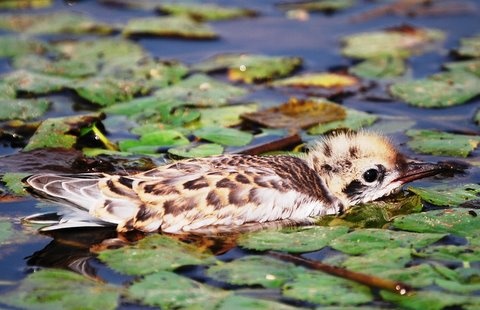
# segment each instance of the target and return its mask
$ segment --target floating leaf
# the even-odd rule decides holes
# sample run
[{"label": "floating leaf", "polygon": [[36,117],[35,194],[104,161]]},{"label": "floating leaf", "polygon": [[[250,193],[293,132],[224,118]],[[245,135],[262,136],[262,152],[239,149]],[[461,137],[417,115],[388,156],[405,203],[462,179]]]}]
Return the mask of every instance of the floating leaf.
[{"label": "floating leaf", "polygon": [[217,155],[221,155],[223,152],[223,147],[220,145],[212,143],[205,143],[205,144],[185,146],[181,147],[170,148],[167,152],[173,155],[184,158],[192,158],[212,156]]},{"label": "floating leaf", "polygon": [[[345,258],[339,263],[335,261],[336,257],[327,258],[324,263],[331,264],[333,259],[333,264],[346,268],[350,270],[370,274],[378,275],[383,272],[394,270],[404,267],[411,259],[411,249],[400,247],[395,248],[379,249],[375,249],[366,252],[359,256],[344,256]],[[379,258],[381,258],[381,263],[379,263]]]},{"label": "floating leaf", "polygon": [[141,136],[140,140],[120,140],[119,145],[120,150],[125,152],[140,153],[144,153],[148,154],[157,153],[160,148],[167,146],[172,146],[189,144],[190,142],[181,132],[174,130],[164,130],[160,131],[156,131],[147,133]]},{"label": "floating leaf", "polygon": [[0,99],[0,120],[13,120],[17,119],[21,120],[25,120],[37,118],[43,115],[48,109],[50,105],[50,101],[43,99]]},{"label": "floating leaf", "polygon": [[307,87],[330,88],[342,88],[354,86],[358,85],[359,81],[356,77],[343,74],[331,73],[309,73],[284,79],[272,82],[272,86],[283,87],[298,87],[302,88]]},{"label": "floating leaf", "polygon": [[460,46],[457,50],[456,52],[461,56],[468,57],[476,57],[476,58],[480,57],[480,35],[470,37],[461,39],[460,42]]},{"label": "floating leaf", "polygon": [[287,2],[281,2],[276,5],[281,9],[286,10],[302,10],[315,12],[318,11],[324,11],[328,12],[341,10],[349,8],[355,4],[355,0],[315,0],[311,1],[307,1]]},{"label": "floating leaf", "polygon": [[469,60],[465,61],[462,61],[450,62],[443,65],[443,67],[444,67],[450,71],[465,71],[474,74],[479,77],[480,77],[480,60]]},{"label": "floating leaf", "polygon": [[0,100],[8,99],[12,99],[16,97],[16,92],[15,88],[11,85],[2,81],[0,81]]},{"label": "floating leaf", "polygon": [[463,246],[441,245],[432,246],[422,249],[415,251],[413,255],[416,257],[432,260],[436,260],[452,262],[480,262],[480,248],[477,246]]},{"label": "floating leaf", "polygon": [[378,31],[368,32],[347,36],[342,39],[344,46],[342,50],[342,54],[348,57],[364,59],[382,57],[388,56],[393,57],[409,57],[412,53],[416,53],[425,49],[429,44],[444,40],[445,34],[439,30],[423,28],[416,28],[409,26],[403,26],[401,27],[388,29],[383,31]]},{"label": "floating leaf", "polygon": [[368,59],[350,68],[349,72],[355,75],[365,78],[377,79],[380,78],[391,78],[400,76],[404,74],[406,70],[406,67],[404,59],[397,57],[391,57],[387,56],[385,57],[377,57]]},{"label": "floating leaf", "polygon": [[194,131],[193,134],[197,137],[212,142],[223,145],[232,146],[241,146],[246,145],[250,143],[253,137],[254,136],[250,133],[231,128],[219,127],[204,127]]},{"label": "floating leaf", "polygon": [[78,94],[82,97],[93,103],[103,106],[107,106],[115,104],[117,102],[121,102],[131,100],[135,94],[141,90],[142,86],[139,84],[131,81],[121,80],[111,77],[93,77],[73,84],[73,87]]},{"label": "floating leaf", "polygon": [[294,278],[296,272],[301,269],[292,264],[280,261],[272,258],[261,256],[246,256],[228,263],[215,265],[210,267],[207,272],[208,276],[220,281],[235,285],[260,285],[269,288],[274,288],[282,286],[286,282]]},{"label": "floating leaf", "polygon": [[348,232],[348,227],[328,227],[314,226],[305,228],[276,230],[266,230],[257,232],[249,233],[242,235],[238,242],[239,245],[245,248],[252,249],[259,251],[271,250],[275,250],[296,253],[309,252],[319,250],[328,245],[330,241]]},{"label": "floating leaf", "polygon": [[402,247],[411,247],[420,248],[435,242],[444,237],[446,234],[436,233],[424,233],[422,234],[387,230],[383,229],[360,229],[339,237],[330,242],[330,246],[345,253],[355,255],[365,253],[372,250]]},{"label": "floating leaf", "polygon": [[472,183],[472,184],[457,185],[453,186],[450,184],[441,185],[428,188],[409,187],[408,190],[413,192],[418,195],[424,200],[428,202],[437,206],[445,206],[454,207],[459,206],[472,200],[478,200],[480,195],[480,185]]},{"label": "floating leaf", "polygon": [[15,57],[27,54],[43,54],[53,48],[46,43],[41,41],[36,40],[31,38],[27,38],[10,35],[4,35],[0,37],[0,57]]},{"label": "floating leaf", "polygon": [[377,116],[365,112],[347,108],[345,108],[346,117],[343,120],[328,122],[324,124],[319,124],[309,129],[308,133],[312,135],[317,135],[322,134],[328,132],[332,130],[346,128],[353,130],[358,130],[358,129],[372,125],[378,118]]},{"label": "floating leaf", "polygon": [[216,309],[221,310],[241,309],[260,310],[293,310],[298,309],[298,307],[290,306],[272,301],[259,299],[244,296],[232,295],[228,295]]},{"label": "floating leaf", "polygon": [[346,115],[346,111],[342,106],[324,99],[313,99],[299,100],[296,98],[290,98],[289,101],[279,106],[252,113],[244,114],[241,116],[248,120],[259,124],[266,127],[275,128],[306,128],[319,123],[326,123],[332,121],[344,119]]},{"label": "floating leaf", "polygon": [[92,124],[101,120],[102,116],[101,114],[97,113],[95,114],[90,114],[75,116],[55,118],[50,118],[42,122],[28,143],[23,150],[24,152],[40,148],[72,148],[75,144],[82,128],[91,126]]},{"label": "floating leaf", "polygon": [[369,288],[351,281],[322,273],[305,272],[297,274],[297,276],[293,281],[286,284],[283,288],[283,294],[287,297],[315,303],[322,305],[333,305],[346,306],[362,304],[372,301],[373,297]]},{"label": "floating leaf", "polygon": [[57,75],[70,78],[83,77],[96,74],[97,70],[96,64],[90,61],[76,60],[66,60],[62,59],[57,61],[53,61],[46,58],[35,55],[28,55],[21,57],[17,57],[14,59],[13,66],[18,69],[24,69],[44,74],[53,75]]},{"label": "floating leaf", "polygon": [[178,3],[165,3],[159,5],[156,9],[164,13],[179,16],[188,16],[195,20],[210,21],[234,19],[236,18],[256,16],[256,12],[252,10],[246,9],[221,6],[216,4],[202,3],[190,3],[186,4]]},{"label": "floating leaf", "polygon": [[423,233],[450,233],[456,235],[465,237],[480,236],[478,232],[478,228],[480,224],[480,218],[475,214],[471,214],[469,209],[445,209],[443,210],[437,210],[402,216],[395,219],[393,223],[393,226],[399,229]]},{"label": "floating leaf", "polygon": [[65,78],[51,76],[38,73],[35,73],[23,70],[17,70],[4,75],[3,76],[3,80],[7,83],[15,87],[16,90],[26,92],[37,94],[45,94],[50,92],[54,92],[68,87],[72,84],[72,80]]},{"label": "floating leaf", "polygon": [[107,113],[117,114],[129,116],[135,118],[151,111],[156,112],[160,115],[168,114],[175,108],[181,106],[185,104],[184,102],[178,100],[164,99],[158,97],[152,96],[145,97],[141,97],[137,98],[110,106],[104,108],[103,111]]},{"label": "floating leaf", "polygon": [[187,265],[205,265],[215,262],[214,256],[209,253],[199,251],[197,247],[183,243],[163,235],[151,235],[141,240],[137,244],[116,249],[103,251],[99,254],[98,258],[112,268],[122,273],[132,275],[144,275],[164,270],[173,270],[179,267]]},{"label": "floating leaf", "polygon": [[178,37],[192,39],[213,39],[217,38],[217,34],[207,25],[195,21],[189,18],[181,16],[177,16],[173,17],[150,17],[130,19],[124,28],[122,33],[126,36],[139,35],[151,35],[171,37]]},{"label": "floating leaf", "polygon": [[472,306],[471,310],[480,306],[480,297],[474,296],[457,295],[439,291],[420,291],[408,296],[401,296],[401,295],[385,291],[380,291],[382,298],[388,301],[392,302],[405,309],[421,310],[425,309],[434,310],[457,306],[462,306],[463,309],[468,309],[464,307]]},{"label": "floating leaf", "polygon": [[480,136],[475,136],[456,134],[427,130],[412,130],[407,130],[406,134],[412,139],[408,142],[408,146],[416,152],[423,154],[429,154],[443,156],[451,156],[466,157],[477,147],[480,142]]},{"label": "floating leaf", "polygon": [[74,305],[81,305],[81,309],[116,309],[119,302],[120,288],[89,279],[79,274],[68,271],[57,269],[44,269],[34,273],[30,273],[27,278],[23,280],[18,288],[14,291],[1,296],[2,303],[24,309],[63,309],[70,308]]},{"label": "floating leaf", "polygon": [[9,191],[17,195],[21,196],[26,195],[26,192],[24,188],[24,185],[22,181],[24,178],[30,175],[29,173],[5,173],[1,179],[2,182],[4,182]]},{"label": "floating leaf", "polygon": [[248,104],[246,105],[242,105],[222,107],[215,108],[201,109],[199,111],[201,115],[199,120],[189,125],[188,128],[194,129],[206,127],[210,126],[214,126],[229,127],[238,125],[243,121],[239,116],[245,113],[250,113],[256,111],[258,107],[256,104]]},{"label": "floating leaf", "polygon": [[4,0],[0,2],[0,9],[19,9],[34,8],[36,9],[51,6],[52,2],[52,0]]},{"label": "floating leaf", "polygon": [[391,85],[390,90],[392,95],[412,105],[425,108],[442,108],[462,104],[480,94],[480,78],[474,75],[464,71],[451,71],[453,72],[442,73],[434,75],[426,79],[411,81],[401,82]]}]

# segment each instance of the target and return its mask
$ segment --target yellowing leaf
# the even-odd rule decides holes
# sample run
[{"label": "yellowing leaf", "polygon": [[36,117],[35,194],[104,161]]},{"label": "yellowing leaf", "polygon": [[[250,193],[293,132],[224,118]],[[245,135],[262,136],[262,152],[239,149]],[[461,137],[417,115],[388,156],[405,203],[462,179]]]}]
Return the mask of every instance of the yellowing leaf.
[{"label": "yellowing leaf", "polygon": [[303,87],[321,87],[325,88],[344,87],[354,86],[358,84],[359,80],[352,76],[342,74],[332,73],[311,73],[280,80],[271,84],[274,86]]}]

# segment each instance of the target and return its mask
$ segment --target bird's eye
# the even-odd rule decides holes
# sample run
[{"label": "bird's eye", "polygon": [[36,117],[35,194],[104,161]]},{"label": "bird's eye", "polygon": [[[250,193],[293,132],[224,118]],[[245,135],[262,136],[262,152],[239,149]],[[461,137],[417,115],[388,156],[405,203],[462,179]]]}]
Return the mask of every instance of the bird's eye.
[{"label": "bird's eye", "polygon": [[377,180],[379,176],[379,174],[378,170],[374,169],[368,169],[363,175],[364,180],[369,183],[371,183]]}]

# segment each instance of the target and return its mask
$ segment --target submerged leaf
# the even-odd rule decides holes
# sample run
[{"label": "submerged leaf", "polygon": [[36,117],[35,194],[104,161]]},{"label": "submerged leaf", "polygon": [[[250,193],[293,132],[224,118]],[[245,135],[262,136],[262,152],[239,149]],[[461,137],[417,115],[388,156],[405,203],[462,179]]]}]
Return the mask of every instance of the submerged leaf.
[{"label": "submerged leaf", "polygon": [[196,137],[216,143],[223,145],[232,146],[240,146],[247,145],[253,139],[253,135],[250,133],[231,128],[219,127],[204,127],[194,131],[193,133]]},{"label": "submerged leaf", "polygon": [[43,115],[48,109],[51,103],[47,100],[43,99],[0,99],[0,120],[27,120],[37,118]]},{"label": "submerged leaf", "polygon": [[361,111],[353,109],[345,108],[346,115],[345,119],[336,121],[328,122],[323,124],[319,124],[315,126],[308,129],[308,133],[312,135],[316,135],[323,134],[332,130],[346,128],[352,130],[358,130],[364,127],[367,127],[373,124],[378,118],[378,116]]},{"label": "submerged leaf", "polygon": [[212,156],[217,155],[221,155],[223,152],[223,148],[221,145],[213,143],[204,143],[206,144],[192,145],[179,147],[171,148],[167,152],[173,155],[184,158],[194,158]]},{"label": "submerged leaf", "polygon": [[480,136],[475,136],[456,134],[427,130],[412,130],[407,130],[406,134],[412,139],[408,142],[408,146],[416,152],[424,154],[429,154],[443,156],[451,156],[466,157],[477,147],[480,142]]},{"label": "submerged leaf", "polygon": [[439,206],[443,206],[456,207],[466,203],[473,200],[478,200],[480,195],[480,185],[472,183],[472,184],[457,185],[453,186],[450,184],[441,185],[427,188],[408,187],[408,190],[413,192],[418,195],[424,200],[434,205]]},{"label": "submerged leaf", "polygon": [[12,224],[10,220],[8,220],[0,219],[0,245],[1,245],[8,242],[14,235],[14,229]]}]

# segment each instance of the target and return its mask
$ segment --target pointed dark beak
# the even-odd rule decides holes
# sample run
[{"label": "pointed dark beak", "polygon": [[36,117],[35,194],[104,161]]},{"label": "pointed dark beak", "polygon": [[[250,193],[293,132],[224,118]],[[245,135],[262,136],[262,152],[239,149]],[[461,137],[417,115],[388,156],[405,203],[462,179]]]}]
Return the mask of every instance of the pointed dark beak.
[{"label": "pointed dark beak", "polygon": [[400,177],[394,181],[399,181],[403,184],[416,180],[432,176],[439,174],[445,174],[452,175],[458,172],[465,172],[463,171],[469,167],[465,163],[457,162],[440,162],[436,163],[416,162],[408,162],[404,171]]}]

